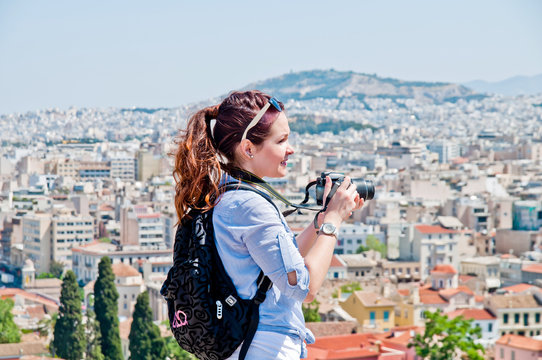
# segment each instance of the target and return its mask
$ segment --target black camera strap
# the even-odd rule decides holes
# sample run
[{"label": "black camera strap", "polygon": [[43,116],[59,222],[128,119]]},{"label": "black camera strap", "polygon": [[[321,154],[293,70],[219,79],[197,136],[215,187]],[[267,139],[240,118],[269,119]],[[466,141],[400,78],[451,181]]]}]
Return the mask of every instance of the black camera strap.
[{"label": "black camera strap", "polygon": [[[304,204],[309,200],[308,189],[316,183],[315,181],[308,184],[306,188],[306,195],[304,200],[299,204],[294,204],[280,194],[272,187],[266,182],[262,179],[256,175],[248,171],[236,168],[228,171],[231,176],[239,180],[260,188],[266,191],[271,195],[288,206],[295,208],[293,209],[287,210],[282,213],[285,217],[297,211],[304,210],[317,211],[319,214],[322,210],[322,208],[316,208],[310,205]],[[326,199],[326,203],[330,200],[328,199],[330,198]]]}]

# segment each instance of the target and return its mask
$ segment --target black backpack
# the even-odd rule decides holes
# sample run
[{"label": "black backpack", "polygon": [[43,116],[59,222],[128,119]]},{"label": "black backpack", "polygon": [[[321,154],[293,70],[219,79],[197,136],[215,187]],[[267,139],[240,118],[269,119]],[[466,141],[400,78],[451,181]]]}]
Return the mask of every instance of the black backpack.
[{"label": "black backpack", "polygon": [[[174,261],[160,292],[166,299],[171,330],[181,348],[202,359],[216,360],[229,358],[242,343],[239,359],[244,359],[257,329],[259,318],[259,305],[265,300],[267,291],[272,287],[272,281],[261,271],[257,280],[258,290],[253,299],[247,300],[240,298],[231,279],[227,274],[216,248],[212,220],[212,210],[205,212],[190,210],[190,216],[185,217],[176,232],[174,248]],[[225,191],[240,189],[253,191],[261,195],[276,207],[268,195],[248,185],[236,183],[224,185]]]}]

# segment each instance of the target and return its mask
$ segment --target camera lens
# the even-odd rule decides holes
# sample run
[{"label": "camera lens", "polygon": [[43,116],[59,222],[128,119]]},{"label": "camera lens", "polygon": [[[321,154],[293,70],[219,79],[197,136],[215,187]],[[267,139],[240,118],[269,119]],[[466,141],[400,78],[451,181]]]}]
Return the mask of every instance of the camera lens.
[{"label": "camera lens", "polygon": [[358,183],[357,187],[357,191],[361,198],[365,200],[370,200],[374,198],[375,190],[374,184],[372,181],[368,180],[362,180]]}]

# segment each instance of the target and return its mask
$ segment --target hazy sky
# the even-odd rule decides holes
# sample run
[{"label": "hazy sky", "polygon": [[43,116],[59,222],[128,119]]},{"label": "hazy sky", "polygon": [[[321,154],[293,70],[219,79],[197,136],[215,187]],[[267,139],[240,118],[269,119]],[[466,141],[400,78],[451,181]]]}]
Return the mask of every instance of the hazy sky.
[{"label": "hazy sky", "polygon": [[171,107],[220,95],[253,82],[293,71],[320,69],[350,70],[409,80],[464,82],[477,79],[496,81],[517,75],[542,74],[542,0],[484,1],[463,0],[449,1],[428,0],[320,1],[234,1],[70,1],[42,0],[30,1],[0,0],[0,114],[54,107],[126,107],[130,106]]}]

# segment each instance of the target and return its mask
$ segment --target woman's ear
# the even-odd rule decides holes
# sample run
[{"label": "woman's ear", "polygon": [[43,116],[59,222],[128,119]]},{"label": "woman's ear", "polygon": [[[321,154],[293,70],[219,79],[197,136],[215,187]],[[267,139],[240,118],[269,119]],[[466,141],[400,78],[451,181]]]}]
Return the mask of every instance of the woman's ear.
[{"label": "woman's ear", "polygon": [[251,159],[254,157],[253,150],[253,145],[250,140],[246,139],[245,139],[243,140],[242,140],[239,146],[240,147],[241,155],[242,156],[245,158]]}]

